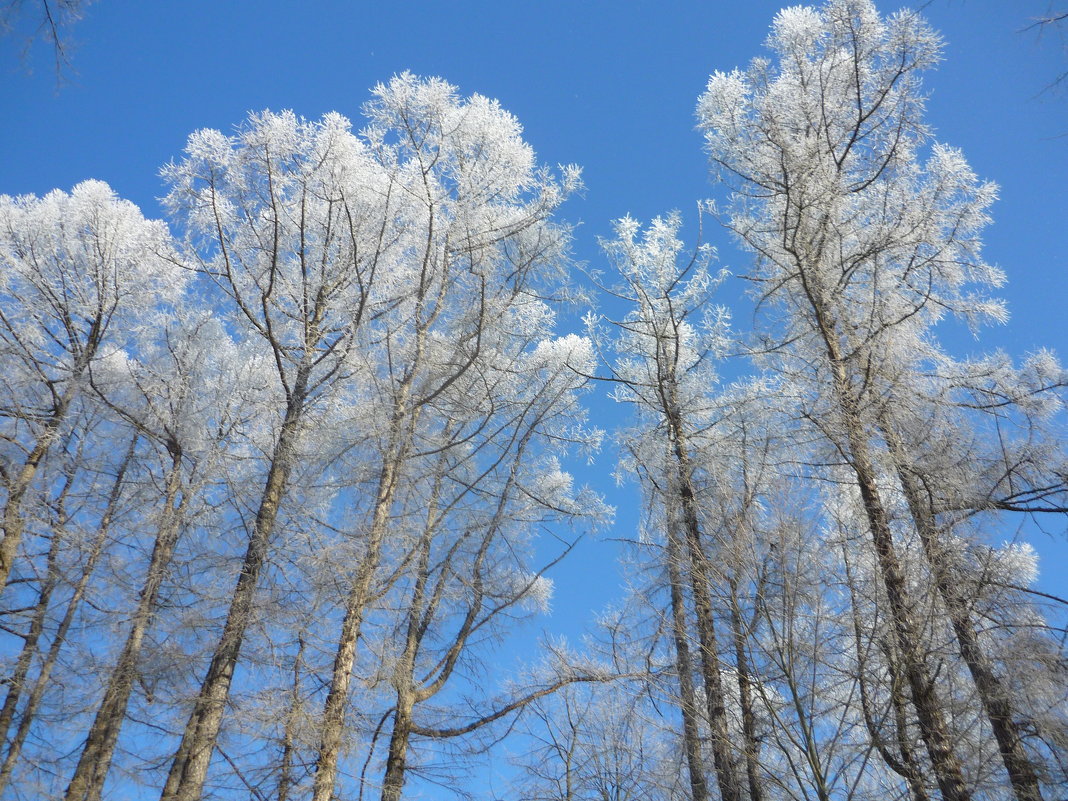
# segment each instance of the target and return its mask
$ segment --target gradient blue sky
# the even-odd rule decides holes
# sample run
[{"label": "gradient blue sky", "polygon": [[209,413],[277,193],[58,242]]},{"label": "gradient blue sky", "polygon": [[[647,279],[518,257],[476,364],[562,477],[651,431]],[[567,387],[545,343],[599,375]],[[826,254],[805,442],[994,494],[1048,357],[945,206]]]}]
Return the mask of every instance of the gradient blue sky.
[{"label": "gradient blue sky", "polygon": [[[741,66],[758,53],[779,1],[586,0],[408,2],[402,3],[326,0],[98,0],[74,29],[70,80],[57,89],[50,50],[39,43],[20,64],[18,37],[0,39],[0,194],[41,193],[89,178],[103,179],[151,216],[158,216],[159,167],[179,155],[189,132],[205,126],[228,130],[251,110],[290,108],[311,119],[335,109],[355,120],[371,86],[403,70],[444,77],[465,92],[496,97],[519,118],[542,162],[584,166],[587,191],[565,204],[561,217],[578,224],[575,257],[596,266],[600,259],[595,237],[609,234],[609,221],[628,213],[642,220],[678,208],[692,221],[696,201],[713,193],[692,111],[711,71]],[[1068,284],[1065,230],[1068,219],[1068,91],[1042,91],[1068,64],[1068,56],[1058,38],[1019,31],[1047,8],[1048,0],[931,0],[924,12],[946,39],[945,63],[928,77],[929,119],[941,140],[961,148],[977,173],[1003,186],[987,238],[987,256],[1007,271],[1011,324],[985,332],[979,342],[957,337],[961,350],[1004,348],[1016,356],[1045,345],[1068,357],[1064,310]],[[558,572],[554,614],[537,625],[574,635],[618,589],[614,544],[589,538]],[[1065,594],[1068,563],[1063,521],[1048,521],[1052,536],[1036,533],[1036,544],[1047,556],[1042,583],[1046,590]],[[636,492],[616,490],[609,479],[613,456],[607,452],[590,473],[620,511],[613,537],[632,537],[636,518]],[[744,273],[747,258],[733,250],[721,232],[706,228],[705,238],[719,246],[724,266]],[[742,281],[731,278],[720,292],[720,302],[744,310]],[[610,429],[617,413],[608,402],[596,403],[597,422]],[[746,312],[737,312],[739,327],[748,325]],[[898,4],[880,3],[886,13]]]}]

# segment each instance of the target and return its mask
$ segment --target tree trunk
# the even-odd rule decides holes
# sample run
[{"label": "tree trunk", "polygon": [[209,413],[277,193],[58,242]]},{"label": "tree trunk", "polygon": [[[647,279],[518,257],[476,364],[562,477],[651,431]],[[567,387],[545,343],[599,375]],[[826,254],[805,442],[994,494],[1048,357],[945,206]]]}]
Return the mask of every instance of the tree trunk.
[{"label": "tree trunk", "polygon": [[381,797],[381,801],[400,801],[403,786],[405,778],[406,756],[410,739],[412,723],[412,696],[403,692],[398,699],[398,706],[395,714],[383,782]]},{"label": "tree trunk", "polygon": [[221,724],[230,687],[246,629],[250,622],[259,574],[267,558],[269,542],[287,485],[292,459],[302,420],[304,381],[298,378],[297,389],[289,403],[273,454],[255,522],[221,636],[195,702],[161,796],[161,801],[199,801]]},{"label": "tree trunk", "polygon": [[66,801],[99,801],[125,716],[136,675],[143,640],[156,609],[158,594],[180,534],[181,513],[186,497],[175,506],[181,486],[181,452],[175,448],[171,450],[172,462],[165,482],[165,496],[156,538],[145,580],[126,641],[109,679],[107,687],[89,732],[78,763],[65,793]]},{"label": "tree trunk", "polygon": [[294,784],[292,773],[293,755],[296,749],[296,738],[294,732],[300,712],[301,674],[301,666],[305,645],[305,638],[301,634],[298,638],[298,649],[294,660],[290,704],[284,727],[281,758],[280,762],[279,777],[276,793],[277,801],[288,801],[290,790]]},{"label": "tree trunk", "polygon": [[1020,730],[1014,718],[1012,703],[1007,692],[982,648],[966,604],[959,594],[939,548],[937,525],[919,482],[909,469],[905,450],[894,430],[887,425],[881,425],[895,468],[925,554],[957,639],[959,652],[969,670],[985,713],[989,721],[1016,798],[1020,801],[1043,801],[1036,768],[1026,752]]},{"label": "tree trunk", "polygon": [[895,739],[898,746],[898,755],[894,754],[883,736],[882,725],[876,720],[865,677],[866,665],[865,648],[860,611],[846,545],[843,543],[843,562],[850,594],[852,623],[857,657],[857,682],[862,715],[873,746],[888,767],[904,779],[908,786],[911,801],[929,801],[929,797],[919,768],[913,756],[909,735],[900,675],[894,655],[886,652],[887,667],[890,683],[890,700],[895,722]]},{"label": "tree trunk", "polygon": [[667,564],[669,576],[672,613],[672,634],[675,647],[676,663],[680,693],[680,707],[683,723],[683,743],[686,756],[692,801],[708,801],[708,789],[704,771],[704,764],[700,741],[696,697],[691,670],[692,661],[689,648],[685,605],[680,571],[681,545],[673,528],[669,526],[667,534]]},{"label": "tree trunk", "polygon": [[0,794],[2,794],[10,779],[40,702],[43,697],[53,670],[84,595],[89,581],[102,554],[118,502],[126,471],[134,455],[138,438],[135,434],[110,490],[108,500],[98,525],[98,531],[93,540],[85,566],[64,613],[48,651],[42,664],[18,726],[15,736],[10,744],[0,771]]},{"label": "tree trunk", "polygon": [[763,790],[760,778],[760,744],[756,735],[756,721],[752,698],[750,674],[746,649],[746,635],[739,606],[737,580],[733,578],[730,583],[731,595],[731,622],[735,653],[746,767],[750,801],[763,801]]},{"label": "tree trunk", "polygon": [[[59,574],[57,559],[62,538],[59,531],[54,531],[46,561],[47,566],[45,578],[40,587],[37,602],[13,673],[4,679],[8,687],[3,706],[0,710],[0,742],[6,742],[32,663],[37,654],[37,646],[44,629],[51,597],[57,583]],[[6,782],[0,778],[0,793],[2,793]]]},{"label": "tree trunk", "polygon": [[[849,460],[857,480],[891,614],[892,627],[913,703],[916,710],[921,734],[939,786],[945,801],[969,801],[971,795],[964,782],[962,768],[953,748],[939,698],[921,652],[922,639],[913,618],[903,569],[897,556],[887,514],[878,489],[876,472],[869,453],[869,446],[853,400],[849,393],[844,368],[840,359],[832,357],[835,389],[849,444]],[[828,341],[833,350],[836,343]]]},{"label": "tree trunk", "polygon": [[6,587],[25,527],[25,520],[22,513],[22,502],[35,477],[41,461],[59,436],[61,426],[65,419],[75,395],[77,383],[81,375],[80,370],[72,376],[65,391],[56,402],[46,424],[8,490],[3,516],[3,536],[0,540],[0,590]]},{"label": "tree trunk", "polygon": [[689,555],[688,561],[691,590],[695,608],[696,626],[701,647],[701,662],[714,763],[722,801],[742,801],[742,793],[737,777],[731,751],[722,675],[720,670],[706,556],[703,550],[700,528],[691,476],[691,469],[681,417],[671,403],[668,409],[668,421],[675,462],[675,489],[678,499],[669,499],[669,503],[677,503],[681,512],[681,522]]},{"label": "tree trunk", "polygon": [[878,488],[877,473],[870,453],[869,434],[862,421],[857,398],[852,390],[836,324],[819,288],[811,284],[803,260],[798,258],[801,282],[812,311],[817,332],[825,348],[836,409],[845,428],[847,443],[838,443],[856,478],[888,602],[895,640],[917,715],[921,736],[930,759],[944,801],[970,801],[971,795],[965,784],[961,764],[952,748],[950,734],[943,715],[940,702],[921,650],[922,640],[913,618],[904,572],[895,550],[889,519]]},{"label": "tree trunk", "polygon": [[394,417],[394,431],[380,473],[366,551],[358,567],[346,603],[346,609],[333,665],[330,689],[324,706],[312,801],[330,801],[336,781],[337,766],[344,727],[344,712],[348,699],[352,671],[366,603],[370,593],[371,583],[378,566],[399,475],[399,469],[405,447],[398,447],[402,415],[398,412]]}]

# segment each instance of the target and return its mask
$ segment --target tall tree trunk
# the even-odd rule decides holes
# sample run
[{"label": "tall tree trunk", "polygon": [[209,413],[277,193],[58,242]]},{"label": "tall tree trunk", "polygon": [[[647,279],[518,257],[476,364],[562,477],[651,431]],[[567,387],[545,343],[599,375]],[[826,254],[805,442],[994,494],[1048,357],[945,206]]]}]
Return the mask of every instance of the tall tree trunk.
[{"label": "tall tree trunk", "polygon": [[913,756],[905,710],[906,701],[902,696],[902,681],[895,657],[889,650],[886,654],[887,667],[890,683],[890,702],[895,722],[895,739],[898,746],[898,754],[894,754],[884,737],[882,722],[876,720],[865,676],[867,658],[859,603],[846,545],[843,543],[843,563],[845,567],[847,585],[850,593],[852,623],[857,657],[857,681],[862,714],[872,744],[887,766],[905,780],[908,786],[911,801],[929,801],[929,796],[920,770]]},{"label": "tall tree trunk", "polygon": [[103,697],[89,732],[78,763],[65,793],[66,801],[99,801],[111,763],[134,683],[143,640],[155,612],[159,592],[179,537],[182,512],[187,496],[175,505],[182,485],[181,466],[182,453],[177,447],[171,447],[172,460],[165,483],[165,495],[156,537],[146,576],[124,646],[112,671]]},{"label": "tall tree trunk", "polygon": [[701,664],[711,736],[713,760],[722,801],[742,801],[742,792],[737,777],[731,749],[722,674],[719,664],[718,649],[711,598],[709,590],[710,582],[707,559],[703,548],[695,495],[692,484],[692,471],[681,416],[672,397],[667,406],[668,425],[675,463],[673,489],[678,497],[667,502],[677,504],[689,556],[688,561],[691,590],[695,608],[696,626],[701,647]]},{"label": "tall tree trunk", "polygon": [[667,564],[669,577],[672,614],[672,630],[680,694],[680,707],[683,723],[683,743],[686,756],[692,801],[708,801],[708,791],[700,740],[696,697],[692,673],[692,660],[689,647],[685,602],[680,571],[681,547],[673,527],[669,526],[667,534]]},{"label": "tall tree trunk", "polygon": [[132,440],[114,480],[81,576],[75,587],[38,674],[23,712],[15,735],[10,744],[0,771],[0,794],[2,794],[11,778],[37,709],[48,685],[50,677],[87,588],[88,583],[103,552],[110,529],[111,522],[117,507],[125,474],[134,455],[138,438],[136,434]]},{"label": "tall tree trunk", "polygon": [[945,606],[958,643],[958,650],[969,670],[985,713],[989,721],[1016,798],[1020,801],[1043,801],[1036,768],[1027,754],[1009,695],[982,648],[965,600],[959,594],[938,542],[938,528],[925,493],[915,475],[910,471],[906,452],[895,430],[885,422],[881,427],[897,472],[899,480],[940,596]]},{"label": "tall tree trunk", "polygon": [[306,374],[298,377],[271,459],[265,486],[225,624],[172,763],[168,778],[161,795],[161,801],[199,801],[222,721],[227,698],[246,629],[250,622],[260,572],[267,558],[269,542],[286,489],[297,439],[300,433],[307,378]]},{"label": "tall tree trunk", "polygon": [[869,444],[854,400],[850,392],[843,363],[837,352],[837,342],[828,338],[826,342],[832,354],[831,365],[834,375],[834,387],[848,440],[848,458],[856,478],[888,601],[895,639],[916,712],[921,734],[939,786],[945,801],[969,801],[971,794],[965,785],[961,764],[953,749],[939,698],[922,652],[922,639],[913,617],[903,568],[897,556],[887,514],[878,487],[876,471],[870,455]]},{"label": "tall tree trunk", "polygon": [[377,569],[387,528],[404,453],[407,449],[407,435],[401,432],[408,389],[406,385],[393,417],[390,441],[380,472],[366,549],[355,575],[346,602],[346,608],[332,670],[330,689],[324,706],[312,801],[330,801],[336,781],[337,768],[344,726],[344,713],[348,698],[352,672],[366,604],[370,594],[372,580]]},{"label": "tall tree trunk", "polygon": [[930,759],[944,801],[970,801],[971,795],[964,781],[961,763],[954,752],[939,698],[922,652],[922,638],[913,617],[904,571],[897,556],[887,513],[878,488],[877,473],[870,453],[869,436],[861,416],[858,398],[851,385],[837,325],[819,287],[812,284],[804,260],[798,256],[799,276],[827,357],[835,406],[846,434],[846,442],[838,444],[855,475],[888,602],[895,640],[917,715],[921,736]]},{"label": "tall tree trunk", "polygon": [[750,801],[763,801],[763,789],[760,777],[760,744],[756,734],[756,720],[752,697],[750,672],[746,648],[746,633],[739,605],[737,579],[733,577],[730,581],[731,601],[731,621],[741,712],[742,731],[744,743],[746,770]]},{"label": "tall tree trunk", "polygon": [[22,502],[35,477],[41,461],[60,435],[61,428],[73,401],[82,372],[76,371],[62,395],[58,398],[44,427],[11,484],[9,485],[3,515],[3,535],[0,541],[0,590],[6,587],[25,527],[25,520],[22,510]]},{"label": "tall tree trunk", "polygon": [[[416,690],[415,668],[416,660],[423,638],[440,601],[440,594],[435,592],[427,599],[427,588],[430,581],[430,559],[434,537],[439,523],[438,509],[439,495],[444,475],[445,453],[443,453],[428,500],[426,522],[419,546],[419,552],[415,570],[415,580],[407,613],[404,649],[398,661],[394,679],[396,690],[396,703],[381,796],[382,801],[399,801],[406,776],[406,758],[413,727],[413,711],[416,703],[422,700]],[[449,567],[451,553],[439,567],[445,573]]]}]

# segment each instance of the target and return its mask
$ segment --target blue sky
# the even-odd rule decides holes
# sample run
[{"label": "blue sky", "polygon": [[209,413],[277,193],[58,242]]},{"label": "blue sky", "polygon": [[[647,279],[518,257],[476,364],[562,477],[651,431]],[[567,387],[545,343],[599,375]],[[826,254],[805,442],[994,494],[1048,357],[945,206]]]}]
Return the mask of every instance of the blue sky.
[{"label": "blue sky", "polygon": [[[714,193],[692,111],[711,71],[741,66],[757,54],[779,2],[542,0],[522,3],[507,0],[397,3],[330,0],[98,0],[73,30],[72,71],[58,90],[49,49],[38,43],[21,63],[17,36],[0,40],[0,194],[41,193],[89,178],[103,179],[151,216],[158,216],[159,167],[179,155],[189,132],[205,126],[228,130],[252,110],[290,108],[311,119],[333,109],[358,120],[370,87],[403,70],[444,77],[463,91],[493,96],[518,117],[543,163],[578,163],[585,169],[586,192],[565,204],[561,217],[576,224],[575,256],[595,266],[600,260],[595,237],[609,234],[609,221],[628,213],[642,220],[678,208],[692,221],[696,202]],[[930,120],[940,140],[961,148],[979,176],[997,181],[1003,187],[987,237],[987,257],[1007,271],[1010,325],[985,331],[979,342],[956,336],[958,350],[1002,348],[1017,356],[1044,345],[1068,358],[1068,334],[1062,318],[1068,293],[1068,258],[1063,236],[1068,219],[1068,91],[1043,91],[1068,64],[1068,55],[1055,37],[1019,31],[1047,8],[1048,0],[931,0],[924,13],[947,40],[944,64],[928,78]],[[544,627],[574,634],[617,589],[613,544],[591,538],[582,544],[558,573],[555,611]],[[1067,562],[1063,521],[1049,522],[1053,537],[1037,534],[1036,544],[1047,556],[1042,583],[1047,591],[1065,593]],[[636,493],[612,488],[610,453],[591,472],[619,510],[616,538],[634,534]],[[706,227],[705,238],[720,247],[722,264],[737,273],[746,271],[746,257],[733,250],[722,232]],[[744,310],[742,281],[733,278],[721,289],[720,302]],[[611,428],[615,409],[598,401],[596,422]],[[739,310],[737,324],[745,328],[748,315]]]}]

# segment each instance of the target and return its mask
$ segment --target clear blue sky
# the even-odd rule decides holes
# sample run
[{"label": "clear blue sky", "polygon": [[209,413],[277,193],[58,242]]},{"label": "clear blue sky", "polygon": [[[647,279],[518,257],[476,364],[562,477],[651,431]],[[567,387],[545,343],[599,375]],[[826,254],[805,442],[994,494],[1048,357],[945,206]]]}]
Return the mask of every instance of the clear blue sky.
[{"label": "clear blue sky", "polygon": [[[0,194],[41,193],[92,177],[105,180],[151,216],[158,216],[159,167],[179,155],[188,134],[200,126],[228,130],[251,110],[290,108],[311,119],[336,109],[359,123],[359,110],[371,86],[403,70],[442,76],[467,93],[489,94],[517,115],[542,162],[584,166],[587,192],[564,205],[563,218],[577,224],[575,255],[595,265],[600,258],[595,237],[609,233],[609,220],[628,213],[642,220],[677,207],[692,220],[695,202],[713,192],[692,113],[710,71],[741,66],[758,53],[779,1],[585,0],[406,2],[347,0],[98,0],[74,30],[73,72],[58,90],[49,49],[39,43],[20,67],[17,38],[0,39]],[[1049,0],[931,0],[924,12],[947,41],[944,65],[928,77],[929,119],[941,140],[961,148],[977,173],[1003,186],[988,236],[987,257],[1007,271],[1011,324],[960,346],[971,349],[1002,347],[1016,356],[1045,345],[1068,357],[1064,312],[1068,293],[1068,90],[1042,92],[1049,81],[1068,67],[1068,57],[1058,39],[1019,31],[1045,9]],[[574,633],[618,587],[611,544],[587,541],[557,575],[557,598],[544,628]],[[1064,523],[1057,520],[1036,543],[1045,554],[1043,587],[1066,593]],[[619,493],[608,480],[600,482],[620,511],[615,536],[630,537],[636,517],[634,488]],[[747,263],[719,231],[706,229],[706,238],[719,246],[724,265],[743,273]],[[743,309],[741,282],[734,278],[720,293],[722,303]],[[614,409],[598,402],[599,424],[611,428]],[[606,476],[613,467],[607,453],[593,471]]]}]

